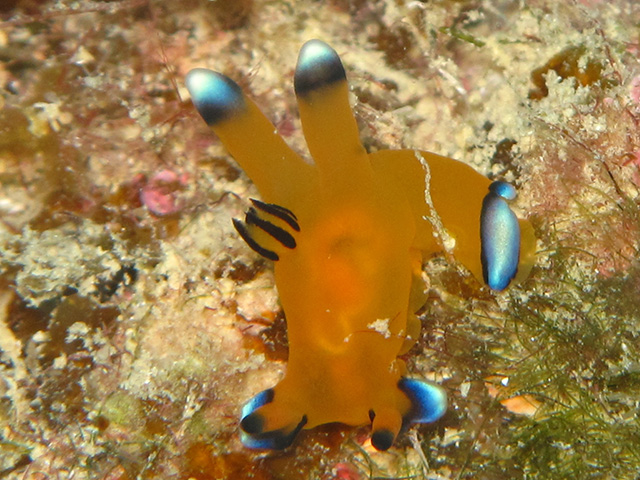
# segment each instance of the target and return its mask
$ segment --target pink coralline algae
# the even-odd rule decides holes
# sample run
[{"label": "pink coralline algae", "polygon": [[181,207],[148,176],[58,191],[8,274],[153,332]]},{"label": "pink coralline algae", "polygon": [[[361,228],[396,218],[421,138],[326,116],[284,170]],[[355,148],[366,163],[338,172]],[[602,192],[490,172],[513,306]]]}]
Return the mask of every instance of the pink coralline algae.
[{"label": "pink coralline algae", "polygon": [[[156,174],[140,188],[140,200],[154,216],[166,216],[178,213],[182,207],[181,202],[176,201],[176,193],[186,185],[187,181],[187,175],[183,174],[179,175],[172,171],[168,170],[162,170]],[[144,183],[144,177],[140,177],[140,183]]]}]

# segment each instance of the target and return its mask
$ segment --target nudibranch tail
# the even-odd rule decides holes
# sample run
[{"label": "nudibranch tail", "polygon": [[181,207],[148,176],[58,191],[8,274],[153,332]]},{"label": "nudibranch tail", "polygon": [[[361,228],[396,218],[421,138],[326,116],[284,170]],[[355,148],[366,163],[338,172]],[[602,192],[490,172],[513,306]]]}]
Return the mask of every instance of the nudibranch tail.
[{"label": "nudibranch tail", "polygon": [[481,260],[483,268],[483,279],[490,288],[500,291],[505,289],[516,275],[520,258],[521,237],[520,232],[520,222],[506,201],[515,199],[516,193],[514,187],[505,182],[496,181],[491,184],[482,204],[481,217]]},{"label": "nudibranch tail", "polygon": [[[211,127],[231,154],[258,188],[265,200],[282,205],[288,205],[311,184],[313,167],[305,162],[286,144],[270,121],[265,117],[252,100],[247,97],[233,80],[219,73],[203,68],[196,68],[187,73],[186,84],[194,105],[207,124]],[[289,173],[285,178],[282,174],[283,170]]]}]

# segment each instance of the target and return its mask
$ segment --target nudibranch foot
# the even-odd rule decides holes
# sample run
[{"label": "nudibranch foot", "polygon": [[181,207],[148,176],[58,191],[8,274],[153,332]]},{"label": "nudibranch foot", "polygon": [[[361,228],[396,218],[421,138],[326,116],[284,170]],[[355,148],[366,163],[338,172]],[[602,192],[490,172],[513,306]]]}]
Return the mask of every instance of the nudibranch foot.
[{"label": "nudibranch foot", "polygon": [[481,211],[481,259],[484,280],[490,288],[499,291],[504,290],[516,275],[520,258],[520,249],[521,243],[520,224],[518,219],[509,206],[508,201],[515,199],[516,192],[513,186],[505,182],[495,181],[489,187],[489,191],[484,198]]},{"label": "nudibranch foot", "polygon": [[307,422],[306,416],[303,416],[298,423],[277,429],[269,430],[265,423],[265,417],[257,410],[271,403],[274,397],[274,389],[268,389],[263,391],[251,399],[242,409],[242,418],[240,423],[241,433],[240,437],[243,444],[249,448],[256,449],[282,450],[290,446],[293,442],[299,432]]}]

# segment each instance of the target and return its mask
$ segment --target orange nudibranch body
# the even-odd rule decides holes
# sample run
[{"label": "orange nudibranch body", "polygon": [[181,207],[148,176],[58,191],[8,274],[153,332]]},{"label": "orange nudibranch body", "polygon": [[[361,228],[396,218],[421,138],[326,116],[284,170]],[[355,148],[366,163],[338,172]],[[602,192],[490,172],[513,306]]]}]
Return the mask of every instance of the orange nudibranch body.
[{"label": "orange nudibranch body", "polygon": [[275,279],[287,322],[290,355],[286,375],[278,385],[257,395],[244,407],[241,424],[243,443],[253,448],[284,448],[290,444],[299,430],[330,422],[360,425],[372,422],[372,444],[381,451],[390,447],[402,427],[412,422],[434,422],[446,411],[446,396],[440,386],[407,378],[405,364],[396,356],[407,351],[419,333],[419,323],[414,313],[422,304],[421,288],[411,288],[421,272],[423,258],[443,250],[434,222],[454,240],[453,255],[481,281],[501,290],[516,276],[526,276],[532,262],[535,242],[529,223],[514,216],[507,204],[515,194],[507,183],[490,181],[465,164],[427,152],[410,150],[388,150],[368,154],[360,142],[356,122],[348,102],[348,87],[342,62],[332,48],[315,39],[303,46],[296,66],[295,87],[304,134],[314,164],[307,163],[289,148],[261,112],[231,79],[210,70],[194,69],[186,81],[196,108],[256,185],[264,202],[253,201],[244,222],[234,221],[240,234],[254,250],[275,262]]}]

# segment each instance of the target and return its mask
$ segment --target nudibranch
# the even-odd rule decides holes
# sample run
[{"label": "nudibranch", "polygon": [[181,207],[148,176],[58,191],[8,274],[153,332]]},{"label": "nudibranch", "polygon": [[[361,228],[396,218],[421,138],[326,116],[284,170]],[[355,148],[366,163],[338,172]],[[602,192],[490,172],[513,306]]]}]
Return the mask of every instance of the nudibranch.
[{"label": "nudibranch", "polygon": [[516,192],[510,184],[491,181],[463,163],[431,153],[412,150],[385,150],[368,154],[359,139],[358,128],[348,101],[348,87],[344,68],[336,52],[320,40],[310,40],[301,49],[293,78],[303,131],[313,163],[306,162],[285,143],[271,123],[231,78],[200,67],[189,72],[185,81],[195,107],[257,187],[263,201],[254,200],[243,221],[233,220],[237,231],[253,250],[274,262],[275,280],[287,321],[289,354],[285,377],[275,386],[258,394],[243,407],[240,425],[242,442],[250,448],[283,449],[291,444],[298,431],[334,421],[355,426],[371,423],[373,446],[380,451],[388,449],[404,426],[435,421],[446,412],[446,395],[441,386],[407,377],[406,364],[397,356],[407,352],[419,334],[420,325],[415,313],[425,301],[420,276],[423,259],[443,250],[442,232],[455,242],[450,250],[460,263],[492,288],[501,291],[517,276],[527,275],[535,242],[529,223],[516,217],[509,205]]}]

